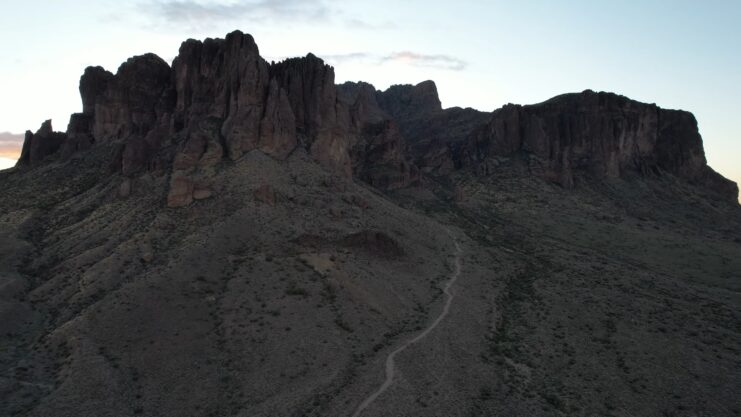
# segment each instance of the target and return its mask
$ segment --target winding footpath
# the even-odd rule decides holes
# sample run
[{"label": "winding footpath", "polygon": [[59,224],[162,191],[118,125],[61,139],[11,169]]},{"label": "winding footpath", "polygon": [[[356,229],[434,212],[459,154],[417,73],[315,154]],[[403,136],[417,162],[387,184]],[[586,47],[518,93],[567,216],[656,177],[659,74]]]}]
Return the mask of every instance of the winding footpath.
[{"label": "winding footpath", "polygon": [[460,257],[462,250],[457,240],[448,232],[452,239],[455,245],[456,251],[454,263],[454,269],[443,290],[446,298],[442,311],[430,325],[415,337],[405,342],[390,353],[386,359],[385,364],[386,378],[382,385],[362,402],[355,412],[351,417],[359,417],[364,410],[369,406],[383,393],[391,386],[396,372],[395,357],[406,349],[411,345],[425,338],[430,332],[436,328],[447,315],[454,298],[451,288],[458,278],[461,270]]}]

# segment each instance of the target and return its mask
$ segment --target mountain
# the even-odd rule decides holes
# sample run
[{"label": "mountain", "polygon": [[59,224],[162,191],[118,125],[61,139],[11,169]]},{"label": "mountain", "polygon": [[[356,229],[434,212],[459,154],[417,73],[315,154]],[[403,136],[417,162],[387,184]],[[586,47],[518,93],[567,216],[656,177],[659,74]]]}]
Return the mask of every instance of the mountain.
[{"label": "mountain", "polygon": [[312,54],[275,63],[264,61],[252,37],[237,31],[222,39],[186,40],[171,66],[152,53],[130,58],[114,74],[100,67],[88,67],[79,81],[83,112],[71,115],[66,132],[54,131],[50,120],[26,136],[18,165],[0,173],[0,413],[23,416],[275,416],[416,415],[423,416],[545,415],[739,415],[741,406],[733,387],[739,386],[741,221],[737,186],[708,167],[696,120],[689,112],[663,109],[610,93],[585,91],[526,106],[509,104],[491,113],[459,108],[443,109],[433,81],[378,90],[366,83],[334,84],[334,69]]}]

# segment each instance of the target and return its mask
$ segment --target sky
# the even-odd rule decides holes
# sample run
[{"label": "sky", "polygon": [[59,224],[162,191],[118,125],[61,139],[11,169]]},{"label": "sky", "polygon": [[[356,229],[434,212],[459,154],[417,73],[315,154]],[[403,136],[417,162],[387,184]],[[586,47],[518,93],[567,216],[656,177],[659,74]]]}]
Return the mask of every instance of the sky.
[{"label": "sky", "polygon": [[629,0],[516,1],[368,0],[70,0],[22,1],[0,0],[0,169],[12,165],[19,152],[24,130],[35,130],[50,117],[56,130],[65,130],[70,114],[82,110],[77,84],[86,65],[100,65],[113,72],[130,56],[153,52],[171,63],[182,41],[189,38],[222,37],[236,28],[253,35],[264,58],[274,60],[314,53],[335,67],[336,82],[365,80],[381,90],[393,84],[417,83],[429,79],[435,80],[444,107],[461,106],[491,111],[507,103],[538,103],[558,94],[588,90],[614,92],[662,107],[692,111],[697,117],[709,164],[725,176],[741,184],[741,38],[741,1]]}]

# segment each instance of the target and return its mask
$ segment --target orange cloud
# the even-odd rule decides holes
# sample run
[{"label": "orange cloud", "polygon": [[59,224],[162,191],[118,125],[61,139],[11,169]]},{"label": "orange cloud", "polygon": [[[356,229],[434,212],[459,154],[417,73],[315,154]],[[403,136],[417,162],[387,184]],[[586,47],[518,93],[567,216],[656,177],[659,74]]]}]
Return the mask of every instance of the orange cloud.
[{"label": "orange cloud", "polygon": [[0,157],[15,160],[20,156],[21,150],[25,135],[23,134],[15,134],[8,132],[0,132]]}]

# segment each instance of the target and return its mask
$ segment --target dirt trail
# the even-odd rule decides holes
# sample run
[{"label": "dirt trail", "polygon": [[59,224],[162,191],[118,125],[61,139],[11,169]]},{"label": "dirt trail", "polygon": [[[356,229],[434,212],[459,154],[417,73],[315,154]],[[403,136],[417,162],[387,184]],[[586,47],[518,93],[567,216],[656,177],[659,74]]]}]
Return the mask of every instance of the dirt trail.
[{"label": "dirt trail", "polygon": [[447,315],[455,295],[450,290],[452,286],[457,280],[461,270],[460,257],[462,250],[457,240],[448,232],[453,240],[456,250],[454,261],[454,269],[443,289],[446,299],[442,310],[435,320],[425,329],[419,334],[403,343],[389,354],[385,362],[386,378],[382,385],[374,392],[363,401],[352,416],[357,417],[369,406],[384,392],[391,386],[396,372],[395,357],[406,349],[411,345],[426,337],[430,332],[436,328]]}]

